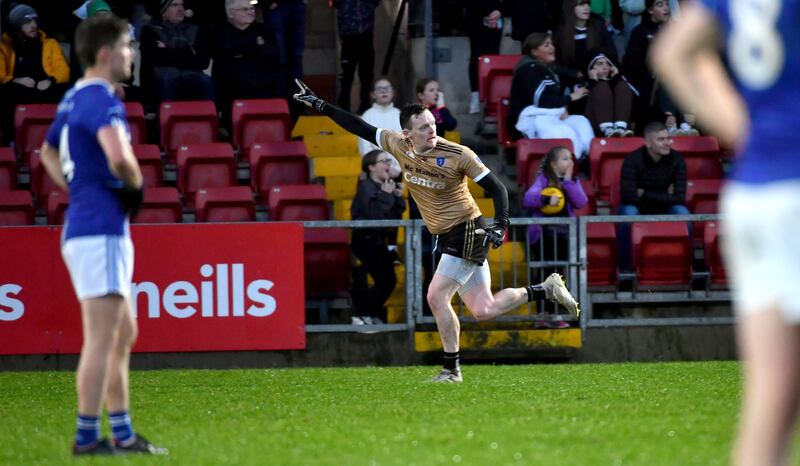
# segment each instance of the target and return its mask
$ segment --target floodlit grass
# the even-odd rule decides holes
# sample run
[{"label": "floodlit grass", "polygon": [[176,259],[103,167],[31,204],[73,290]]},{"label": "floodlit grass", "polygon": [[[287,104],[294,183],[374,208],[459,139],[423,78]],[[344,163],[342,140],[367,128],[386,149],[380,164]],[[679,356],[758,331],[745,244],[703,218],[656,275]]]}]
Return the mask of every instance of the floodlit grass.
[{"label": "floodlit grass", "polygon": [[[203,371],[140,371],[132,374],[132,415],[135,428],[171,452],[167,458],[125,457],[80,460],[84,463],[220,465],[227,464],[301,465],[617,465],[727,465],[740,398],[740,371],[735,362],[645,364],[465,366],[463,385],[435,385],[424,382],[438,370],[433,367]],[[63,464],[72,461],[69,450],[73,434],[75,409],[74,374],[66,372],[11,373],[0,373],[0,464]]]}]

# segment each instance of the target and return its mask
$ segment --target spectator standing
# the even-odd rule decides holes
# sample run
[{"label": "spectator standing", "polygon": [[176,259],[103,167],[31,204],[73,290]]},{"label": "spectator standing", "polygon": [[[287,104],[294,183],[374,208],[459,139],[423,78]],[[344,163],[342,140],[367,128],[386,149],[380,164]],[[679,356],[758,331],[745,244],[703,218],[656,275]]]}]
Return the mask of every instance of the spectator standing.
[{"label": "spectator standing", "polygon": [[565,0],[564,5],[564,22],[554,36],[554,42],[556,53],[556,61],[559,65],[570,69],[576,74],[583,75],[580,71],[588,60],[588,51],[598,48],[616,59],[615,49],[612,37],[608,31],[602,18],[592,14],[590,0]]},{"label": "spectator standing", "polygon": [[503,23],[502,0],[468,0],[464,3],[465,17],[465,28],[469,38],[470,46],[470,54],[468,68],[471,96],[469,110],[470,115],[480,113],[480,99],[478,89],[478,60],[481,55],[494,55],[499,54],[500,44],[502,36]]},{"label": "spectator standing", "polygon": [[[623,162],[620,181],[621,203],[618,210],[618,215],[653,215],[666,214],[681,215],[690,213],[685,204],[687,173],[686,164],[682,156],[671,148],[672,138],[662,122],[651,122],[644,130],[646,145],[628,155]],[[617,225],[617,235],[619,239],[621,268],[626,271],[632,270],[631,253],[630,224],[621,223]]]},{"label": "spectator standing", "polygon": [[629,129],[629,122],[631,121],[634,97],[637,93],[636,89],[631,86],[610,57],[601,52],[593,52],[589,54],[590,59],[585,70],[588,81],[587,87],[590,91],[587,101],[585,116],[590,120],[595,131],[605,137],[624,137],[633,136],[633,131]]},{"label": "spectator standing", "polygon": [[[619,5],[623,13],[624,30],[623,30],[626,42],[628,41],[634,28],[642,22],[643,15],[647,15],[645,4],[645,0],[619,0]],[[677,18],[679,14],[679,0],[668,0],[668,4],[672,17]]]},{"label": "spectator standing", "polygon": [[555,65],[555,48],[549,33],[532,33],[525,41],[522,48],[523,57],[516,66],[512,80],[508,121],[509,127],[515,128],[527,138],[567,138],[571,140],[579,161],[588,159],[588,153],[591,141],[594,136],[591,124],[587,118],[581,115],[570,115],[567,109],[569,103],[587,97],[589,90],[579,86],[570,95],[565,95]]},{"label": "spectator standing", "polygon": [[[376,127],[389,129],[398,132],[402,131],[400,124],[400,110],[394,106],[394,89],[390,80],[385,77],[378,77],[373,84],[371,95],[373,102],[372,107],[362,114],[362,119],[366,122]],[[377,146],[359,137],[358,142],[359,153],[363,156],[374,150],[380,150]],[[390,158],[390,177],[394,179],[399,176],[401,172],[401,168],[398,161],[392,155],[387,153],[386,156]]]},{"label": "spectator standing", "polygon": [[373,82],[374,54],[373,36],[375,8],[380,4],[380,0],[333,0],[337,10],[337,17],[341,47],[340,61],[341,67],[340,92],[337,104],[345,110],[350,110],[350,93],[357,67],[360,83],[360,102],[357,113],[362,113],[369,108],[369,84]]},{"label": "spectator standing", "polygon": [[307,0],[268,0],[265,7],[264,18],[266,24],[273,33],[280,64],[285,73],[281,78],[280,84],[282,93],[288,100],[292,109],[292,115],[297,117],[302,109],[301,105],[291,98],[295,79],[303,79],[303,58],[305,38],[305,17]]},{"label": "spectator standing", "polygon": [[422,105],[432,113],[435,119],[436,125],[436,132],[438,136],[443,137],[446,131],[452,131],[456,129],[458,123],[456,119],[445,105],[443,93],[439,91],[439,82],[431,78],[423,78],[417,82],[416,88],[416,92],[418,103]]},{"label": "spectator standing", "polygon": [[0,115],[3,145],[7,145],[12,140],[14,111],[17,104],[30,103],[57,103],[67,89],[70,71],[67,61],[57,41],[48,37],[38,26],[38,14],[31,6],[20,4],[10,10],[8,18],[10,31],[3,34],[0,43]]},{"label": "spectator standing", "polygon": [[503,11],[511,20],[511,38],[522,43],[532,32],[547,32],[553,30],[560,20],[562,6],[560,1],[555,0],[503,0]]},{"label": "spectator standing", "polygon": [[213,100],[214,96],[212,78],[203,72],[208,67],[210,60],[209,48],[206,36],[197,25],[187,21],[184,0],[161,0],[159,8],[160,18],[154,19],[142,29],[140,44],[141,54],[141,73],[142,85],[148,93],[148,100],[157,108],[163,101],[186,100]]},{"label": "spectator standing", "polygon": [[[384,304],[396,286],[396,277],[394,266],[397,254],[389,249],[389,245],[396,242],[397,228],[360,228],[353,231],[352,247],[355,255],[361,262],[363,269],[373,278],[374,286],[367,288],[365,275],[354,287],[354,305],[357,313],[353,318],[353,324],[379,324],[386,320]],[[356,194],[351,207],[351,216],[353,220],[389,220],[400,219],[405,209],[402,183],[396,183],[389,174],[391,160],[385,152],[376,149],[365,155],[362,160],[362,172],[364,176],[359,182]],[[394,240],[390,237],[391,233],[395,235]]]},{"label": "spectator standing", "polygon": [[280,78],[283,74],[272,35],[268,34],[263,24],[255,20],[255,7],[247,0],[225,0],[227,20],[217,28],[211,46],[213,62],[212,77],[219,110],[223,113],[223,123],[229,127],[232,102],[236,99],[252,99],[282,97],[279,85]]}]

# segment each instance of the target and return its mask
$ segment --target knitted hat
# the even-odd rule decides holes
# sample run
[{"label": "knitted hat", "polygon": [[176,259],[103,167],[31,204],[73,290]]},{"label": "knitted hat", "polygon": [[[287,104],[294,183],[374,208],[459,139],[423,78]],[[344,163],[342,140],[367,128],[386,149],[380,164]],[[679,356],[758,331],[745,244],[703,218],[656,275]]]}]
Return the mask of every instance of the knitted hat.
[{"label": "knitted hat", "polygon": [[16,29],[21,29],[22,26],[32,20],[38,19],[38,15],[32,7],[23,4],[19,4],[12,9],[9,14],[8,19],[10,26]]},{"label": "knitted hat", "polygon": [[111,8],[108,3],[103,0],[92,0],[87,7],[87,17],[91,17],[99,12],[103,11],[112,12]]}]

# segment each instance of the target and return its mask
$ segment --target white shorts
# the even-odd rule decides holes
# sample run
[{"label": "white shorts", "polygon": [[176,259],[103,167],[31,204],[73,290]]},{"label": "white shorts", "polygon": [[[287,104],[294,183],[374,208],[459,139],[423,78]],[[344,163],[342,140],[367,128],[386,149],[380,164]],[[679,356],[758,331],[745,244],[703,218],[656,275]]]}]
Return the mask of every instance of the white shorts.
[{"label": "white shorts", "polygon": [[79,300],[83,300],[101,297],[108,295],[120,295],[126,298],[130,297],[134,258],[133,244],[129,236],[98,235],[72,238],[67,240],[62,243],[61,251],[72,281],[74,288]]},{"label": "white shorts", "polygon": [[447,254],[442,254],[435,273],[445,276],[452,279],[461,285],[458,290],[459,295],[462,295],[469,290],[477,285],[486,284],[490,287],[491,281],[490,269],[486,260],[479,266],[474,262],[470,261]]},{"label": "white shorts", "polygon": [[720,198],[725,266],[732,286],[736,314],[747,315],[768,310],[777,306],[783,313],[788,324],[800,324],[800,179],[771,183],[767,185],[752,185],[740,183],[729,183],[723,190]]}]

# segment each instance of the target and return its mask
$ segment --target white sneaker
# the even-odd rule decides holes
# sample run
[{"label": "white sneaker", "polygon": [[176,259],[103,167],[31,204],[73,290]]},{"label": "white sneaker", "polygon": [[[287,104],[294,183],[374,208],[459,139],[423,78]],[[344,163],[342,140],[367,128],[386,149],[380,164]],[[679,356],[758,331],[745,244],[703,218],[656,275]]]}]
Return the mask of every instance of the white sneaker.
[{"label": "white sneaker", "polygon": [[480,113],[480,107],[479,92],[471,92],[471,96],[469,110],[469,114],[476,114]]},{"label": "white sneaker", "polygon": [[352,316],[351,320],[351,324],[354,325],[365,325],[366,323],[363,319],[362,317],[356,316]]},{"label": "white sneaker", "polygon": [[430,380],[431,383],[461,383],[463,380],[461,375],[460,370],[452,371],[448,369],[443,368],[438,375],[437,375]]},{"label": "white sneaker", "polygon": [[566,308],[572,317],[576,319],[579,317],[580,313],[579,305],[566,287],[562,277],[557,273],[553,273],[542,283],[547,299],[558,303]]}]

